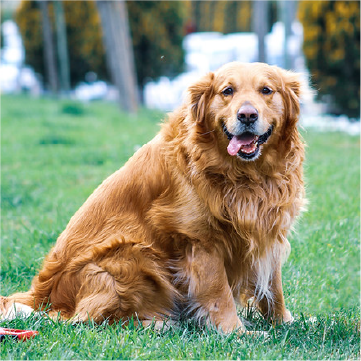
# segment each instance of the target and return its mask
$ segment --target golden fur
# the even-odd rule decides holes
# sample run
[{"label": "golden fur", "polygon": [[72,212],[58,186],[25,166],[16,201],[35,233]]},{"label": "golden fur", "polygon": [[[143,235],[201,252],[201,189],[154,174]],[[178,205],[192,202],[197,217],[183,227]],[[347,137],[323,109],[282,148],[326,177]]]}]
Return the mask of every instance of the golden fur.
[{"label": "golden fur", "polygon": [[[298,119],[300,86],[298,75],[278,68],[259,63],[249,64],[231,63],[208,75],[189,87],[187,101],[169,117],[156,137],[142,148],[120,169],[103,182],[75,214],[46,258],[42,269],[34,279],[30,291],[2,298],[1,307],[5,314],[14,302],[38,309],[49,305],[52,312],[60,311],[63,318],[75,317],[79,320],[128,320],[132,315],[143,321],[168,317],[176,318],[192,316],[210,323],[225,332],[244,328],[236,312],[236,304],[252,297],[264,316],[279,321],[290,321],[292,317],[286,308],[282,291],[281,266],[289,251],[287,235],[304,202],[302,161],[304,157],[304,146],[300,139],[296,124]],[[273,131],[266,143],[259,146],[261,153],[251,161],[237,155],[231,156],[227,151],[229,140],[222,127],[236,132],[238,125],[237,112],[245,102],[257,109],[258,119],[254,127],[263,132],[273,125]],[[232,87],[232,95],[223,91],[228,87]]]}]

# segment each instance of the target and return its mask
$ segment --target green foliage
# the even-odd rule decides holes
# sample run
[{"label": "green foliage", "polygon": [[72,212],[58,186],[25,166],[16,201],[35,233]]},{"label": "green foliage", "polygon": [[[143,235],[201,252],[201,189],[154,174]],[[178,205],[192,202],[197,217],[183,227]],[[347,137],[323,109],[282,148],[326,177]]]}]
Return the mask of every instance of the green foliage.
[{"label": "green foliage", "polygon": [[[99,78],[108,79],[104,51],[102,43],[102,37],[100,20],[94,1],[63,1],[66,25],[71,82],[73,85],[84,80],[85,74],[90,71],[94,71],[98,74]],[[14,16],[19,27],[26,52],[25,53],[26,63],[33,67],[36,71],[44,76],[44,56],[42,26],[42,18],[39,4],[35,1],[22,1]],[[54,9],[51,2],[49,2],[49,12],[53,31],[55,34],[55,24]]]},{"label": "green foliage", "polygon": [[184,60],[184,56],[182,47],[185,7],[183,1],[127,1],[129,20],[132,37],[138,81],[142,87],[148,78],[157,78],[162,75],[172,76],[176,75],[182,71]]},{"label": "green foliage", "polygon": [[[359,137],[353,137],[340,133],[319,133],[310,131],[303,134],[307,144],[305,171],[309,209],[301,218],[290,240],[292,252],[282,271],[286,303],[297,320],[294,324],[275,327],[264,322],[257,314],[247,310],[242,315],[248,322],[248,329],[268,331],[269,338],[258,335],[222,335],[211,329],[199,327],[191,323],[184,323],[158,333],[151,329],[136,328],[131,324],[123,329],[120,324],[95,326],[91,323],[75,325],[35,316],[26,320],[16,319],[10,322],[0,322],[0,326],[39,330],[39,335],[28,342],[5,341],[0,350],[0,359],[274,359],[358,359],[360,351],[360,310],[359,305],[360,283],[359,233],[360,227],[360,148]],[[64,104],[48,99],[35,99],[22,96],[3,96],[1,144],[2,151],[1,194],[2,206],[1,239],[1,295],[7,295],[16,291],[27,290],[42,261],[71,217],[95,188],[110,174],[124,164],[137,148],[151,139],[159,129],[158,123],[162,117],[161,113],[142,109],[137,116],[121,114],[116,105],[100,102],[84,105],[84,112],[77,116],[64,113]]]},{"label": "green foliage", "polygon": [[[215,1],[211,0],[201,1],[190,1],[186,1],[187,13],[186,32],[199,31],[215,31],[225,33],[244,32],[248,32],[252,31],[253,2],[248,0],[242,1]],[[267,1],[268,11],[268,18],[269,31],[276,20],[277,14],[277,1]]]},{"label": "green foliage", "polygon": [[81,115],[85,112],[84,107],[82,103],[78,102],[70,101],[66,101],[68,102],[64,102],[62,106],[62,111],[64,114],[77,115]]},{"label": "green foliage", "polygon": [[[138,82],[142,87],[147,77],[157,78],[162,75],[174,75],[182,71],[183,60],[182,39],[183,35],[184,5],[182,1],[129,1],[127,5],[133,44]],[[109,78],[106,67],[104,48],[102,44],[102,33],[101,24],[95,1],[63,1],[64,6],[71,77],[72,84],[83,81],[86,73],[92,71],[96,73],[100,79],[108,80]],[[36,1],[30,1],[24,0],[16,12],[16,20],[19,26],[26,51],[26,63],[34,67],[35,71],[44,75],[44,52],[43,48],[42,19],[40,9]],[[54,11],[51,1],[49,10],[53,31],[55,30]]]},{"label": "green foliage", "polygon": [[251,1],[211,1],[187,1],[189,17],[196,31],[216,31],[224,33],[230,33],[240,31],[251,31],[252,21],[252,6]]},{"label": "green foliage", "polygon": [[320,96],[331,95],[334,103],[334,111],[345,114],[351,117],[360,117],[360,1],[299,1],[299,17],[304,27],[304,51],[313,80]]}]

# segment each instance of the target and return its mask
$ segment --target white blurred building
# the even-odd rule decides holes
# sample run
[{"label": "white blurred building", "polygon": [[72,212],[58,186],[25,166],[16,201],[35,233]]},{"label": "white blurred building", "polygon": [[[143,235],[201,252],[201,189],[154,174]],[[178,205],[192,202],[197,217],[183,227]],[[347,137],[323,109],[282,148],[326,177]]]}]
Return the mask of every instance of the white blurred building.
[{"label": "white blurred building", "polygon": [[13,64],[19,66],[23,64],[25,57],[25,52],[17,25],[12,20],[6,20],[2,25],[2,31],[4,42],[3,47],[1,50],[1,55],[2,61],[9,64]]},{"label": "white blurred building", "polygon": [[[186,71],[173,79],[163,77],[158,80],[147,83],[144,90],[144,95],[145,105],[150,108],[156,108],[167,111],[173,110],[177,106],[182,103],[185,89],[200,76],[210,71],[215,70],[224,64],[232,61],[251,62],[257,61],[258,57],[258,36],[254,33],[236,33],[224,35],[218,32],[201,32],[187,35],[183,41],[183,47],[185,51],[185,59]],[[284,48],[285,31],[283,22],[278,22],[273,25],[272,30],[265,38],[265,45],[266,49],[267,63],[284,67]],[[302,25],[298,22],[292,23],[292,33],[288,40],[287,49],[289,56],[293,59],[294,69],[299,72],[307,73],[302,51],[303,31]]]},{"label": "white blurred building", "polygon": [[1,25],[1,30],[4,41],[2,50],[1,48],[0,77],[0,89],[1,93],[11,93],[23,91],[27,91],[34,94],[39,94],[41,91],[41,85],[32,68],[24,65],[25,55],[25,51],[18,28],[14,21],[8,20]]}]

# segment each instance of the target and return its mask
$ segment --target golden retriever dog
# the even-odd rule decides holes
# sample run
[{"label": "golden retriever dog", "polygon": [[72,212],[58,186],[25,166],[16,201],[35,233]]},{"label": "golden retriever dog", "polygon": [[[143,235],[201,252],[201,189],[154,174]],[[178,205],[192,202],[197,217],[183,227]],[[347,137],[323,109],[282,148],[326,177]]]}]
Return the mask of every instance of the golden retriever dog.
[{"label": "golden retriever dog", "polygon": [[251,298],[264,317],[275,322],[290,322],[293,318],[285,306],[280,269],[290,250],[287,236],[293,222],[302,209],[304,202],[303,170],[304,148],[297,127],[299,112],[300,81],[297,74],[261,63],[246,64],[234,62],[206,75],[188,89],[188,97],[181,107],[169,115],[157,136],[134,154],[125,165],[102,183],[75,214],[44,261],[43,267],[33,281],[29,291],[1,298],[0,307],[4,316],[8,315],[13,307],[39,310],[48,307],[51,313],[60,313],[64,319],[71,318],[81,321],[92,319],[97,322],[135,319],[145,324],[155,320],[194,318],[227,333],[237,330],[242,333],[245,329],[237,313],[236,305]]}]

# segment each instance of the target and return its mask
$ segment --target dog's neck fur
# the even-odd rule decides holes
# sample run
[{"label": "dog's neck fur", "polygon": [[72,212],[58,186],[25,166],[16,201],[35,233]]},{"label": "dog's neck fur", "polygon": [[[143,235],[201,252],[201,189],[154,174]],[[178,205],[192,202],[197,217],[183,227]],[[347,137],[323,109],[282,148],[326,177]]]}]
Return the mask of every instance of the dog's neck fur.
[{"label": "dog's neck fur", "polygon": [[[214,141],[215,137],[214,132],[210,132],[201,125],[186,117],[187,112],[185,108],[181,108],[175,113],[171,114],[169,120],[163,127],[162,134],[174,150],[174,159],[189,182],[196,187],[199,198],[204,202],[216,220],[224,225],[233,224],[235,233],[240,237],[249,242],[249,253],[260,256],[264,253],[264,248],[276,241],[282,242],[295,219],[304,205],[303,175],[302,166],[304,155],[303,145],[299,140],[299,134],[295,124],[293,133],[287,140],[287,144],[283,143],[279,144],[278,139],[271,143],[256,161],[250,162],[244,161],[236,157],[231,157],[225,152],[222,166],[219,160],[219,149],[215,149]],[[271,157],[278,157],[276,170],[275,161],[271,162]],[[298,188],[289,187],[289,183],[298,184]],[[239,202],[239,199],[248,199],[249,202]],[[185,147],[189,147],[179,152],[179,147]],[[183,122],[179,122],[179,118],[183,118]],[[208,195],[215,194],[214,198]],[[201,143],[201,147],[196,146]]]}]

